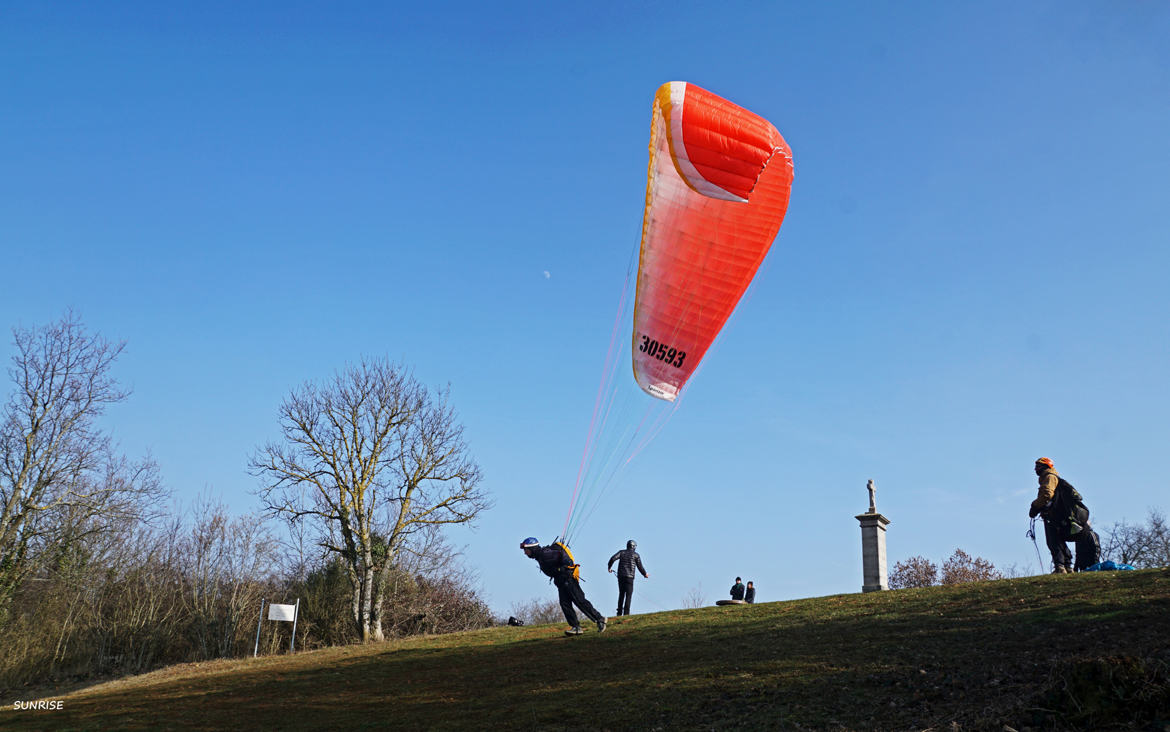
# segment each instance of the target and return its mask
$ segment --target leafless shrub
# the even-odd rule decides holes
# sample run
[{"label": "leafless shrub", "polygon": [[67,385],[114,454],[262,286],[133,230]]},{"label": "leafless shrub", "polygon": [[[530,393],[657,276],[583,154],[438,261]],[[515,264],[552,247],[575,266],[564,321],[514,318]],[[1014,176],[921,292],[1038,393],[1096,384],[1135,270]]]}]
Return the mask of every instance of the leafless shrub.
[{"label": "leafless shrub", "polygon": [[1031,575],[1029,571],[1022,569],[1016,564],[1012,563],[1000,571],[1001,577],[1004,579],[1013,579]]},{"label": "leafless shrub", "polygon": [[244,615],[257,609],[266,587],[272,586],[272,575],[277,563],[277,543],[258,516],[230,517],[225,506],[206,497],[199,499],[191,514],[191,524],[180,544],[181,574],[185,581],[182,595],[190,634],[201,658],[229,657],[236,654],[248,633]]},{"label": "leafless shrub", "polygon": [[[379,609],[386,637],[454,632],[491,626],[496,622],[489,609],[479,596],[474,575],[462,564],[459,553],[436,531],[422,531],[399,552],[399,560],[387,573],[382,605]],[[362,641],[352,621],[352,592],[346,563],[333,556],[325,556],[320,565],[309,572],[305,581],[291,583],[289,591],[302,598],[303,640],[298,640],[298,646],[308,648]]]},{"label": "leafless shrub", "polygon": [[536,625],[563,622],[564,615],[557,600],[535,598],[526,602],[516,602],[511,605],[511,615],[522,621],[527,625]]},{"label": "leafless shrub", "polygon": [[206,502],[188,524],[175,517],[159,530],[144,523],[127,522],[120,526],[117,537],[107,532],[90,534],[86,540],[73,542],[15,595],[9,627],[0,630],[0,687],[28,682],[142,672],[163,664],[225,656],[240,656],[251,651],[259,595],[276,591],[264,569],[269,559],[266,532],[254,518],[228,518],[221,507]]},{"label": "leafless shrub", "polygon": [[889,588],[894,589],[917,588],[931,586],[936,583],[938,575],[938,566],[920,555],[895,563],[894,570],[889,577]]},{"label": "leafless shrub", "polygon": [[393,621],[392,630],[395,635],[407,635],[423,633],[433,634],[464,631],[492,626],[494,622],[490,609],[458,575],[449,575],[436,578],[416,577],[412,595],[409,600],[393,604],[388,609],[388,615]]},{"label": "leafless shrub", "polygon": [[893,589],[928,587],[936,584],[951,585],[969,582],[1001,579],[1004,575],[998,571],[991,562],[979,557],[973,558],[961,549],[956,549],[952,556],[944,562],[940,572],[936,564],[922,556],[915,556],[895,564],[894,570],[889,576],[889,587]]},{"label": "leafless shrub", "polygon": [[960,549],[956,549],[953,555],[943,563],[941,581],[941,585],[952,585],[971,582],[1001,579],[1002,575],[996,569],[992,563],[985,559],[978,557],[972,557]]},{"label": "leafless shrub", "polygon": [[698,608],[706,606],[707,602],[700,583],[698,586],[690,589],[683,599],[683,607],[689,609]]},{"label": "leafless shrub", "polygon": [[176,575],[176,551],[170,536],[141,524],[124,526],[118,542],[74,545],[68,558],[40,574],[16,595],[11,620],[0,645],[7,652],[15,639],[23,639],[20,653],[0,653],[0,686],[42,680],[138,672],[172,660],[183,660],[187,652],[181,625],[181,600]]}]

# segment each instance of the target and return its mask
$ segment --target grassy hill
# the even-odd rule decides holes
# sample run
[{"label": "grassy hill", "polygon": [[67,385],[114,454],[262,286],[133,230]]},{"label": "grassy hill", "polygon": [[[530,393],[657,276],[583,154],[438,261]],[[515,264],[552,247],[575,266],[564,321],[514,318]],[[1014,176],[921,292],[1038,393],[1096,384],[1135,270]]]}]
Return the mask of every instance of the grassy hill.
[{"label": "grassy hill", "polygon": [[178,666],[57,696],[61,710],[13,710],[12,702],[33,700],[17,691],[0,701],[0,727],[7,729],[474,729],[709,729],[713,728],[842,729],[1099,729],[1120,728],[1170,730],[1170,569],[1017,579],[952,587],[836,596],[750,606],[712,607],[614,619],[606,633],[566,638],[563,625],[505,628],[271,657]]}]

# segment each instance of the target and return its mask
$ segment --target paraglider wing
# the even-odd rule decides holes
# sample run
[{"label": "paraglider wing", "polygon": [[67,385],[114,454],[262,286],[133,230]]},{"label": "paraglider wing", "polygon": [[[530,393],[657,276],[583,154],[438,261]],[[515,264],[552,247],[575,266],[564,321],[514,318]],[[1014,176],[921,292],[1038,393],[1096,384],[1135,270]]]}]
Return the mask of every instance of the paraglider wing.
[{"label": "paraglider wing", "polygon": [[777,129],[765,119],[692,84],[671,81],[658,89],[653,109],[647,191],[633,321],[633,370],[638,385],[652,396],[672,402],[692,374],[746,290],[778,232],[787,208],[793,175],[791,151]]}]

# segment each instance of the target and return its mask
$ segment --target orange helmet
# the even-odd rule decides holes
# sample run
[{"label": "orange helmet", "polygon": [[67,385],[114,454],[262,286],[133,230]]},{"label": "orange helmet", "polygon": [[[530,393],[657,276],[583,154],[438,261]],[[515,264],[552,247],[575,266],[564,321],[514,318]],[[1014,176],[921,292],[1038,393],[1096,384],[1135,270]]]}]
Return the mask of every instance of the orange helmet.
[{"label": "orange helmet", "polygon": [[1040,457],[1035,461],[1037,465],[1044,465],[1050,468],[1054,468],[1053,462],[1050,458],[1046,457]]}]

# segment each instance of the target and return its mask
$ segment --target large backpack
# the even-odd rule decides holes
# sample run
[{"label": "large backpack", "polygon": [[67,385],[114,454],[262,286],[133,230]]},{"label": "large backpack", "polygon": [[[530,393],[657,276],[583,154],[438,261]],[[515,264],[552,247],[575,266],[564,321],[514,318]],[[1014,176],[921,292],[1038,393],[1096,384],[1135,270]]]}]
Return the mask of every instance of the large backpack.
[{"label": "large backpack", "polygon": [[1055,525],[1059,530],[1062,538],[1070,539],[1077,535],[1088,526],[1089,511],[1078,491],[1067,481],[1062,477],[1058,477],[1058,483],[1054,497],[1044,512],[1045,520]]},{"label": "large backpack", "polygon": [[567,568],[575,580],[579,580],[580,576],[579,572],[580,568],[580,565],[576,563],[571,551],[565,542],[564,542],[558,538],[552,544],[560,548],[568,558],[570,563]]}]

